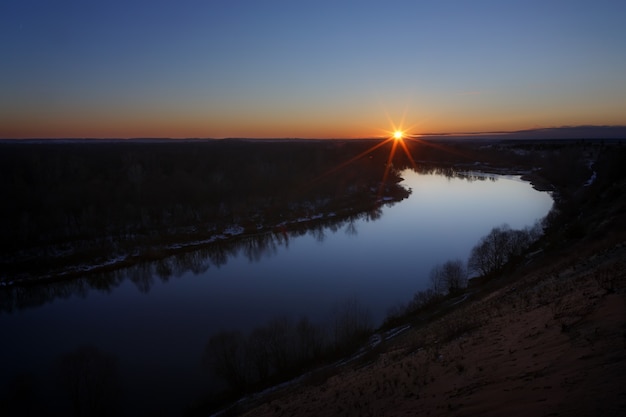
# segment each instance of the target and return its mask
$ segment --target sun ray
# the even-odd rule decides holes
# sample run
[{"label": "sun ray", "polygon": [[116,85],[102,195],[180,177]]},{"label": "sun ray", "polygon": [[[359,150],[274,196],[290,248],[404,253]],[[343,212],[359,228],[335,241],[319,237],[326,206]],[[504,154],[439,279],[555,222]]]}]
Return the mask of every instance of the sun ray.
[{"label": "sun ray", "polygon": [[394,140],[392,138],[388,138],[355,156],[333,168],[332,168],[312,179],[307,185],[310,186],[316,182],[321,180],[326,177],[344,168],[350,164],[358,160],[377,149]]},{"label": "sun ray", "polygon": [[393,130],[382,130],[387,135],[383,140],[355,156],[331,168],[310,180],[303,187],[308,188],[327,177],[341,170],[360,159],[391,142],[391,148],[384,167],[383,176],[379,185],[378,190],[377,199],[380,201],[385,190],[391,171],[394,167],[393,162],[399,146],[400,146],[411,166],[415,170],[419,169],[407,141],[415,142],[451,152],[448,148],[431,142],[420,139],[418,134],[412,133],[417,124],[405,128],[404,126],[407,115],[408,109],[405,109],[400,120],[400,124],[396,124],[385,109],[384,114]]},{"label": "sun ray", "polygon": [[466,152],[462,152],[454,149],[449,146],[445,146],[429,140],[422,139],[418,136],[412,135],[406,135],[405,140],[418,143],[439,150],[449,153],[454,155],[461,156],[468,158],[472,158],[472,156]]},{"label": "sun ray", "polygon": [[407,145],[403,138],[399,140],[401,146],[412,165],[413,169],[417,170],[417,165],[409,150]]},{"label": "sun ray", "polygon": [[[379,200],[382,198],[382,194],[384,190],[390,170],[393,165],[393,161],[399,140],[393,140],[392,145],[385,167],[385,169],[382,180],[380,184],[377,197]],[[391,138],[387,140],[392,140]]]}]

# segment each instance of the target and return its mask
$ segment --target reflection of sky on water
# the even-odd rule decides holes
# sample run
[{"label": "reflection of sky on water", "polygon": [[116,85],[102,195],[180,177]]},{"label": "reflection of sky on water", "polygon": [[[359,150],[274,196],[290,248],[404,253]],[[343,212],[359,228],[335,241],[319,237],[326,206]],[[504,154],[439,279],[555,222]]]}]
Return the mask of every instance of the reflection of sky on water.
[{"label": "reflection of sky on water", "polygon": [[[324,320],[335,303],[346,298],[355,296],[368,306],[377,319],[382,318],[389,307],[409,300],[414,292],[427,286],[428,273],[434,264],[457,258],[466,259],[472,246],[494,226],[507,223],[514,228],[521,228],[544,216],[551,206],[552,200],[546,193],[538,193],[526,183],[513,179],[506,179],[468,182],[462,179],[449,179],[435,175],[423,175],[407,172],[405,178],[413,193],[409,199],[385,209],[383,216],[375,221],[356,221],[356,236],[345,232],[346,226],[336,232],[326,231],[324,242],[319,242],[311,234],[291,240],[287,249],[281,248],[278,253],[257,263],[250,263],[241,256],[218,269],[210,269],[193,284],[184,284],[191,297],[210,297],[217,313],[218,305],[224,305],[229,317],[244,326],[251,318],[262,323],[268,316],[293,313],[306,315],[316,320]],[[242,313],[243,308],[249,309],[250,313]]]},{"label": "reflection of sky on water", "polygon": [[138,394],[159,398],[155,393],[167,394],[172,403],[191,401],[199,394],[198,382],[206,379],[199,367],[203,347],[212,332],[236,328],[246,330],[263,324],[276,315],[305,315],[317,322],[328,320],[333,307],[342,300],[355,297],[368,307],[377,322],[382,319],[390,307],[409,301],[414,293],[428,285],[428,274],[433,265],[457,258],[466,259],[473,245],[494,226],[507,223],[513,228],[527,227],[549,212],[552,202],[550,195],[533,190],[530,185],[515,178],[502,178],[497,181],[472,181],[435,175],[422,175],[407,170],[404,174],[406,185],[413,190],[409,198],[383,210],[381,218],[375,221],[357,220],[354,224],[357,233],[346,233],[347,225],[336,231],[325,230],[323,242],[311,234],[290,239],[288,245],[256,262],[250,262],[241,252],[221,267],[212,266],[202,274],[186,273],[165,283],[157,279],[147,294],[141,293],[131,281],[126,280],[109,294],[90,291],[84,299],[76,296],[57,300],[38,308],[0,315],[0,323],[6,343],[0,348],[1,359],[10,371],[46,369],[58,355],[88,344],[117,355],[127,391],[143,387]]}]

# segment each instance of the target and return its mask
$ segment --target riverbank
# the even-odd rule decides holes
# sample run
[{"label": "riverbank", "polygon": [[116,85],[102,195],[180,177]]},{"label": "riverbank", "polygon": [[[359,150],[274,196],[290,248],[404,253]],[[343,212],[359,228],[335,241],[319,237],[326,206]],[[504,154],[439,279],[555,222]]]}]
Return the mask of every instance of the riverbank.
[{"label": "riverbank", "polygon": [[398,185],[400,171],[408,168],[423,172],[437,171],[449,176],[466,175],[469,179],[478,172],[502,175],[520,175],[538,190],[555,190],[545,173],[571,177],[581,175],[588,181],[591,173],[590,163],[598,152],[598,145],[588,147],[569,141],[547,144],[530,141],[454,141],[441,144],[420,140],[405,143],[412,156],[398,152],[389,166],[390,143],[364,140],[342,141],[284,141],[278,142],[250,141],[133,141],[121,143],[87,141],[1,142],[0,185],[11,204],[3,206],[0,218],[0,285],[8,286],[36,281],[67,279],[95,272],[104,272],[203,246],[308,223],[315,225],[321,219],[351,216],[406,197],[407,191]]},{"label": "riverbank", "polygon": [[[375,358],[310,385],[296,388],[282,396],[275,395],[243,415],[249,416],[292,415],[302,416],[359,415],[387,416],[408,415],[418,412],[423,415],[621,415],[626,409],[626,350],[624,334],[626,314],[624,264],[626,245],[604,249],[588,260],[560,259],[569,266],[555,273],[549,263],[520,279],[503,286],[423,327],[410,330],[383,347]],[[613,280],[614,289],[605,288],[604,279]]]},{"label": "riverbank", "polygon": [[547,222],[551,224],[549,232],[523,263],[475,286],[471,295],[449,303],[449,309],[425,312],[429,319],[407,318],[416,323],[397,337],[377,344],[362,360],[333,370],[313,373],[310,379],[282,387],[250,402],[242,402],[227,410],[227,415],[264,416],[299,416],[370,415],[374,416],[421,415],[622,415],[626,410],[626,252],[626,184],[622,170],[616,167],[624,161],[617,157],[599,160],[595,167],[599,173],[594,183],[575,187],[561,185],[560,212]]},{"label": "riverbank", "polygon": [[409,193],[397,184],[400,180],[396,170],[386,169],[386,143],[372,147],[372,141],[290,141],[276,142],[231,140],[223,141],[53,141],[16,141],[0,142],[0,188],[7,203],[0,208],[0,282],[5,286],[36,280],[65,279],[93,272],[106,271],[218,242],[224,242],[306,223],[314,224],[327,218],[353,216],[406,197]]},{"label": "riverbank", "polygon": [[165,234],[152,234],[144,236],[132,236],[132,245],[100,238],[96,243],[105,242],[99,246],[91,242],[79,242],[64,250],[60,247],[50,246],[11,258],[3,259],[7,267],[0,276],[0,288],[21,285],[42,284],[66,280],[91,274],[104,273],[130,267],[137,264],[161,259],[190,251],[202,249],[210,250],[214,246],[236,247],[241,240],[252,239],[263,241],[268,236],[279,235],[288,240],[288,234],[294,231],[313,229],[343,222],[376,212],[385,204],[394,204],[408,197],[410,191],[396,185],[384,195],[378,195],[374,192],[367,195],[345,197],[346,205],[339,204],[334,210],[286,213],[280,222],[273,224],[264,223],[250,225],[249,221],[233,224],[229,224],[203,231],[196,227]]}]

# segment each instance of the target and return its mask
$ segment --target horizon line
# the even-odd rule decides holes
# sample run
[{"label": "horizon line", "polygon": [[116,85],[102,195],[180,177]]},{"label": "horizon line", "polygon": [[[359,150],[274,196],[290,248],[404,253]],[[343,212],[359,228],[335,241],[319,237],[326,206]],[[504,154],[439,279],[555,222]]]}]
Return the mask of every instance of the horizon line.
[{"label": "horizon line", "polygon": [[[426,139],[433,138],[491,138],[496,135],[515,136],[519,139],[524,139],[518,136],[529,135],[528,139],[601,139],[604,137],[566,137],[562,135],[558,137],[541,137],[537,135],[555,132],[575,134],[582,131],[596,134],[605,133],[609,130],[620,135],[607,137],[607,139],[626,139],[626,125],[576,125],[574,126],[542,127],[507,131],[503,130],[487,131],[441,132],[404,133],[409,137]],[[27,137],[23,138],[11,137],[1,137],[0,141],[64,141],[84,140],[119,141],[144,140],[167,140],[171,141],[182,140],[203,140],[207,141],[236,140],[354,140],[382,140],[389,137],[380,135],[381,136],[347,137],[328,137],[324,138],[316,137],[240,137],[236,136],[228,137],[159,137],[155,136],[119,137],[80,137],[76,136],[62,137]],[[588,132],[595,129],[599,132]]]}]

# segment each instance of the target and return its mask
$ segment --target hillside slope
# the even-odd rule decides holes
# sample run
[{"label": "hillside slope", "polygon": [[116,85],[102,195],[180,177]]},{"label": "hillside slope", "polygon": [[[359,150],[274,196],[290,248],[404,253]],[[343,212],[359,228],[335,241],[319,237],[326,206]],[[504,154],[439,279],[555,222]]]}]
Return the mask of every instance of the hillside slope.
[{"label": "hillside slope", "polygon": [[368,361],[323,378],[312,378],[309,382],[265,397],[243,415],[250,416],[396,416],[535,415],[593,415],[616,416],[626,414],[626,191],[626,182],[621,174],[612,171],[606,166],[598,166],[599,180],[594,184],[587,184],[568,195],[569,212],[564,214],[543,243],[543,248],[524,265],[485,284],[474,299],[446,315],[423,326],[415,327],[398,338],[381,345]]}]

